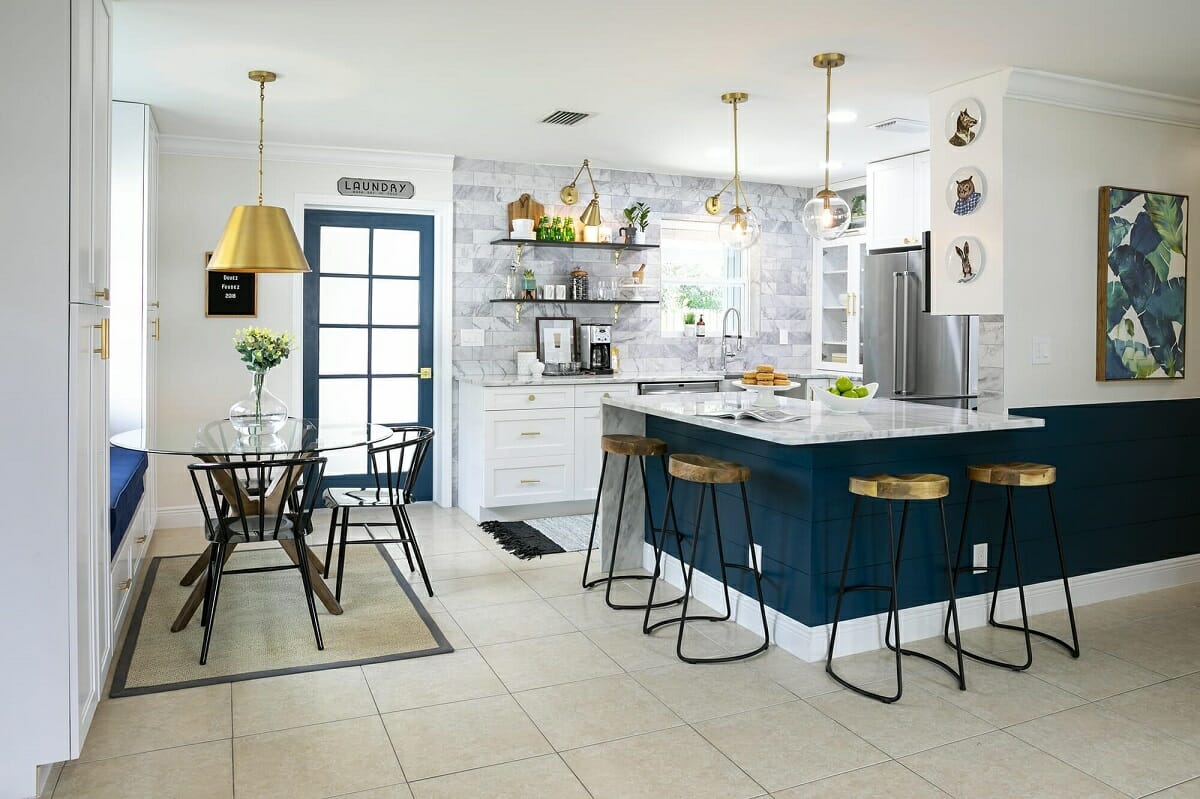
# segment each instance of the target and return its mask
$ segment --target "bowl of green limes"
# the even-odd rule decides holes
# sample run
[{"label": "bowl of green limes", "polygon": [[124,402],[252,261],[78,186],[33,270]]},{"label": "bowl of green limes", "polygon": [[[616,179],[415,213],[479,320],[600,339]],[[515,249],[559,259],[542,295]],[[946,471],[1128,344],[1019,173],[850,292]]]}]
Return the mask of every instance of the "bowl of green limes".
[{"label": "bowl of green limes", "polygon": [[858,413],[873,398],[878,388],[878,383],[858,384],[846,376],[840,377],[826,389],[813,389],[812,396],[815,401],[827,407],[830,411],[838,413]]}]

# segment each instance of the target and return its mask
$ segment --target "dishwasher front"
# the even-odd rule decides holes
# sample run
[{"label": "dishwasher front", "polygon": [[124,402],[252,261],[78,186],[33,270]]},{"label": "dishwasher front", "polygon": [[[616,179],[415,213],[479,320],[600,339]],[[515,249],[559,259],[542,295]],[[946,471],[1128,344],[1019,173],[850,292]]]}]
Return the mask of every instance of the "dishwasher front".
[{"label": "dishwasher front", "polygon": [[720,380],[696,381],[648,382],[638,384],[638,393],[642,395],[659,394],[713,393],[720,392]]}]

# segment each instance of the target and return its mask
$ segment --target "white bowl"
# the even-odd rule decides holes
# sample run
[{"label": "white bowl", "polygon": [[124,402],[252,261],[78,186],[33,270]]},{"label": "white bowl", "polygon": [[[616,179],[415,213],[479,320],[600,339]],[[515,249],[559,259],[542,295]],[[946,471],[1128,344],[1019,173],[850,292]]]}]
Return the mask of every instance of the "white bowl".
[{"label": "white bowl", "polygon": [[878,383],[872,382],[865,385],[869,392],[867,397],[857,398],[851,398],[833,394],[824,389],[813,389],[812,394],[814,401],[824,405],[831,411],[837,413],[859,413],[875,395],[878,389]]}]

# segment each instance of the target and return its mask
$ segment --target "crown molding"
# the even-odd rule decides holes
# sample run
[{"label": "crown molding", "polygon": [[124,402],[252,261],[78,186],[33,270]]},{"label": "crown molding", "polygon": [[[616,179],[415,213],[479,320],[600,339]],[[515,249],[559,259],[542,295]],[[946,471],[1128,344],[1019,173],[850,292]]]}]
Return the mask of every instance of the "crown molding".
[{"label": "crown molding", "polygon": [[[455,156],[447,154],[417,153],[398,151],[272,143],[265,148],[264,160],[366,167],[405,169],[441,172],[452,172]],[[257,159],[257,142],[171,135],[159,135],[160,153],[164,155],[250,159]]]},{"label": "crown molding", "polygon": [[1006,98],[1023,100],[1122,117],[1191,128],[1200,128],[1200,101],[1182,97],[1137,89],[1085,79],[1029,69],[1013,68],[1009,74]]}]

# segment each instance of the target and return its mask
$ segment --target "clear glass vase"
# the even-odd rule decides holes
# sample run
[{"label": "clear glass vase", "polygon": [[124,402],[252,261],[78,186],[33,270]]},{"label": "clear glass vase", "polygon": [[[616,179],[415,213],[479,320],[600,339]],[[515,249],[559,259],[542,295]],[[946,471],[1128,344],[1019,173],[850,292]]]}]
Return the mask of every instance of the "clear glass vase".
[{"label": "clear glass vase", "polygon": [[264,387],[267,371],[254,371],[251,389],[247,395],[230,407],[229,416],[230,422],[240,435],[245,437],[270,435],[282,428],[287,419],[288,409],[282,401]]}]

